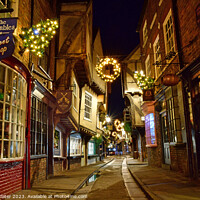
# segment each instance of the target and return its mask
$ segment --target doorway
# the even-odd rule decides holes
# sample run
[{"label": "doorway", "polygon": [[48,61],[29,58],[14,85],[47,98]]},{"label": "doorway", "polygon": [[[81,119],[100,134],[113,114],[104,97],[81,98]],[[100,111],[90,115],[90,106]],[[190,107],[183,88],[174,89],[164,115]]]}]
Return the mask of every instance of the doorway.
[{"label": "doorway", "polygon": [[163,141],[163,147],[164,159],[164,163],[167,164],[171,164],[170,154],[169,141],[168,133],[167,128],[167,122],[166,111],[160,114],[161,120],[161,129]]}]

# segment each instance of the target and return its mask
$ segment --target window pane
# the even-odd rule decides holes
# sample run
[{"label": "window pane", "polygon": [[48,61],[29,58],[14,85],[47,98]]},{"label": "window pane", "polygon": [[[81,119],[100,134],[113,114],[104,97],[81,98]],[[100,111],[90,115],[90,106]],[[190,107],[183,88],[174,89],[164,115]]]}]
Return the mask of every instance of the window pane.
[{"label": "window pane", "polygon": [[0,139],[2,139],[2,122],[0,120]]},{"label": "window pane", "polygon": [[1,151],[2,145],[2,141],[0,139],[0,159],[1,157]]},{"label": "window pane", "polygon": [[12,98],[12,103],[15,107],[16,106],[17,96],[17,91],[13,89]]},{"label": "window pane", "polygon": [[7,105],[6,103],[5,108],[5,120],[9,121],[10,119],[10,105]]},{"label": "window pane", "polygon": [[4,139],[9,139],[9,130],[10,124],[6,122],[4,126]]},{"label": "window pane", "polygon": [[12,122],[16,122],[17,112],[16,107],[12,107]]},{"label": "window pane", "polygon": [[4,119],[3,118],[3,103],[0,102],[0,120]]},{"label": "window pane", "polygon": [[15,146],[16,144],[16,149],[15,153],[16,155],[14,156],[19,157],[20,155],[20,146],[18,141],[16,141]]},{"label": "window pane", "polygon": [[16,125],[12,123],[11,130],[11,139],[15,139],[16,129]]},{"label": "window pane", "polygon": [[15,72],[13,78],[13,88],[17,89],[17,86],[18,76]]},{"label": "window pane", "polygon": [[4,83],[5,81],[5,67],[1,66],[0,67],[0,82]]},{"label": "window pane", "polygon": [[8,152],[9,142],[8,141],[4,141],[4,147],[3,154],[3,158],[8,158]]},{"label": "window pane", "polygon": [[6,102],[10,103],[11,99],[11,87],[7,86],[6,89]]},{"label": "window pane", "polygon": [[0,101],[3,101],[4,99],[4,85],[2,84],[0,84]]},{"label": "window pane", "polygon": [[12,86],[12,71],[9,69],[7,69],[7,85]]},{"label": "window pane", "polygon": [[14,157],[14,142],[12,140],[10,143],[10,156],[11,158]]}]

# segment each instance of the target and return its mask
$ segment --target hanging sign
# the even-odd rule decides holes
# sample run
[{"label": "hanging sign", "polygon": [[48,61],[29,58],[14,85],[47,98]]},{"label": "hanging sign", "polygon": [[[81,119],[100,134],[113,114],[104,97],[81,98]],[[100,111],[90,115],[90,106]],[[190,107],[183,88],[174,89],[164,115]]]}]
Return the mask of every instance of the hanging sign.
[{"label": "hanging sign", "polygon": [[143,92],[143,101],[153,101],[154,99],[154,90],[152,89],[144,89]]},{"label": "hanging sign", "polygon": [[57,108],[61,113],[65,113],[68,112],[71,106],[72,98],[72,91],[70,90],[66,90],[68,91],[62,90],[64,91],[56,91],[55,96],[57,100]]},{"label": "hanging sign", "polygon": [[14,51],[15,47],[13,39],[13,33],[17,25],[17,18],[1,18],[0,21],[0,60],[1,60],[12,55]]}]

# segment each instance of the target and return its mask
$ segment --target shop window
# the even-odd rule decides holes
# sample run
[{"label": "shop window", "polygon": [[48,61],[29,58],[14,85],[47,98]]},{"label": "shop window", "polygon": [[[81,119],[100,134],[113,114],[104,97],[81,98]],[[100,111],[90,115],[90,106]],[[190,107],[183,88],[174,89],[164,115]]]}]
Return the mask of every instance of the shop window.
[{"label": "shop window", "polygon": [[72,92],[73,96],[72,99],[73,97],[73,108],[77,111],[78,108],[77,103],[78,105],[77,100],[77,95],[78,91],[76,90],[78,90],[77,85],[77,83],[75,79],[74,78],[73,85],[73,94]]},{"label": "shop window", "polygon": [[89,142],[88,145],[88,155],[94,155],[95,153],[95,144],[93,142]]},{"label": "shop window", "polygon": [[146,139],[146,143],[147,145],[145,146],[149,147],[153,146],[157,146],[157,144],[155,132],[155,128],[154,113],[151,113],[145,116],[145,123]]},{"label": "shop window", "polygon": [[46,154],[47,144],[47,105],[40,100],[34,96],[32,96],[31,115],[31,155],[39,155]]},{"label": "shop window", "polygon": [[175,52],[175,48],[174,35],[173,25],[172,16],[171,10],[170,10],[163,24],[164,37],[165,41],[165,46],[166,54],[169,54],[171,52]]},{"label": "shop window", "polygon": [[57,128],[54,133],[54,155],[57,156],[61,156],[62,149],[61,148],[62,144],[61,146],[62,143],[61,142],[61,137],[62,139],[61,134],[61,130],[60,132]]},{"label": "shop window", "polygon": [[[161,62],[161,58],[160,45],[159,34],[155,40],[154,44],[153,45],[154,57],[154,61],[155,63],[160,63]],[[155,74],[156,78],[160,75],[161,71],[161,68],[162,66],[158,64],[158,65],[156,64],[155,67]]]},{"label": "shop window", "polygon": [[25,80],[22,76],[11,69],[7,65],[0,64],[0,159],[5,158],[16,158],[23,157],[24,155],[25,128],[26,109],[26,105],[27,85]]},{"label": "shop window", "polygon": [[81,137],[79,136],[75,136],[77,137],[70,136],[70,156],[77,155],[81,155]]},{"label": "shop window", "polygon": [[92,95],[90,93],[86,92],[85,93],[85,111],[84,118],[87,119],[91,120],[92,106]]}]

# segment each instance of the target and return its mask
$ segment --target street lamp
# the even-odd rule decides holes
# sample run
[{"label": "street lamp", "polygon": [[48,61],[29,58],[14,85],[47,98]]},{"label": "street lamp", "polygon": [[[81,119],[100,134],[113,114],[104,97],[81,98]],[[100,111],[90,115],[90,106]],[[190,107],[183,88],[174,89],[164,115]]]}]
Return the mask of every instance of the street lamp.
[{"label": "street lamp", "polygon": [[108,116],[106,116],[106,121],[107,123],[111,122],[111,118]]}]

